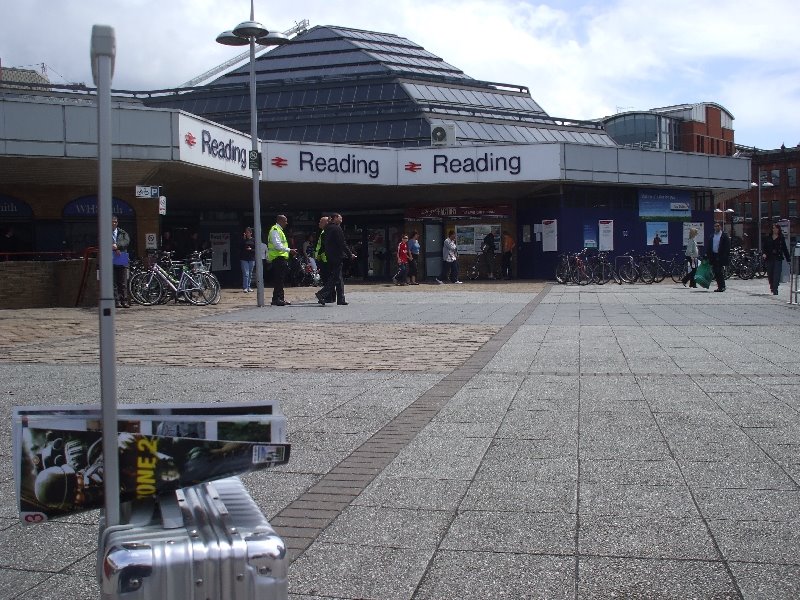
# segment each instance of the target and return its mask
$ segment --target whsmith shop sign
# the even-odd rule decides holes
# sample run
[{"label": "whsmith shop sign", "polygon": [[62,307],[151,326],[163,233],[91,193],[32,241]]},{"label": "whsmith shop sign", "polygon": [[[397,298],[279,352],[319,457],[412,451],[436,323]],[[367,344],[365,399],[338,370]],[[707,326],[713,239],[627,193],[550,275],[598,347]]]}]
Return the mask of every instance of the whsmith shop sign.
[{"label": "whsmith shop sign", "polygon": [[555,179],[560,177],[560,146],[556,144],[536,146],[481,146],[450,148],[398,149],[355,146],[300,144],[270,142],[262,144],[267,181],[393,185],[418,185],[497,182]]}]

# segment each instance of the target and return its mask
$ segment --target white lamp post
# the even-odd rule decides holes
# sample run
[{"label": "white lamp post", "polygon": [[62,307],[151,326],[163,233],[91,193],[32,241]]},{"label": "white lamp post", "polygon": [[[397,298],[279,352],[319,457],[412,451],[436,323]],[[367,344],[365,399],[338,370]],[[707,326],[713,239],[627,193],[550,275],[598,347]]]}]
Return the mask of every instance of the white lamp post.
[{"label": "white lamp post", "polygon": [[759,255],[762,255],[762,239],[761,222],[763,217],[761,208],[762,204],[762,188],[766,187],[770,188],[775,186],[770,182],[763,181],[762,172],[759,168],[758,175],[758,182],[751,182],[751,188],[753,187],[758,188],[757,202],[758,204],[758,226],[757,230],[758,240],[758,247]]},{"label": "white lamp post", "polygon": [[289,38],[280,33],[271,33],[260,24],[254,20],[254,0],[251,0],[250,20],[239,24],[231,31],[225,31],[217,36],[216,41],[221,44],[232,46],[250,45],[250,111],[252,150],[250,160],[252,170],[253,188],[254,237],[259,249],[256,258],[256,271],[257,305],[262,308],[265,304],[264,299],[263,264],[260,255],[260,245],[262,241],[261,226],[261,209],[259,192],[260,166],[260,156],[258,139],[256,97],[255,58],[255,45],[272,46],[288,43]]}]

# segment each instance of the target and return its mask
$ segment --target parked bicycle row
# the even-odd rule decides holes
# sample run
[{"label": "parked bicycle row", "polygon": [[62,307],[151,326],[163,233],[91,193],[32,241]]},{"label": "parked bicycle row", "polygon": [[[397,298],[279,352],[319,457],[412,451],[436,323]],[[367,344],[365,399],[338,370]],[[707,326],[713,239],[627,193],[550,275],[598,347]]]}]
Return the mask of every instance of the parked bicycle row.
[{"label": "parked bicycle row", "polygon": [[[676,283],[681,282],[690,270],[685,254],[677,254],[670,258],[661,257],[654,251],[641,253],[629,252],[614,256],[607,252],[601,252],[585,249],[579,252],[560,254],[555,270],[555,278],[558,283],[583,285],[594,284],[600,285],[613,281],[618,284],[659,283],[669,277]],[[766,267],[762,257],[756,250],[746,250],[742,248],[731,249],[730,264],[724,267],[725,278],[736,277],[742,279],[766,277]]]},{"label": "parked bicycle row", "polygon": [[138,304],[148,306],[170,302],[184,302],[195,305],[217,304],[221,296],[221,286],[216,276],[210,271],[211,259],[211,249],[200,252],[194,252],[184,261],[173,260],[173,252],[164,252],[159,257],[151,256],[146,263],[141,261],[131,261],[128,285],[129,297]]}]

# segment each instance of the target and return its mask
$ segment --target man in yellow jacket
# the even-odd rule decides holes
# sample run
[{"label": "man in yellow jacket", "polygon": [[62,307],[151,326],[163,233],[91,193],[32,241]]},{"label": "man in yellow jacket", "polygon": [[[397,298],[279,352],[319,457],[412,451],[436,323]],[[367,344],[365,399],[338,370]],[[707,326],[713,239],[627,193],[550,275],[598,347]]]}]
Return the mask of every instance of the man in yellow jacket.
[{"label": "man in yellow jacket", "polygon": [[270,229],[268,237],[268,259],[272,265],[273,281],[273,292],[271,304],[277,306],[283,306],[291,304],[284,298],[284,287],[286,276],[288,272],[288,260],[291,255],[296,253],[296,249],[290,248],[285,235],[284,230],[289,222],[285,215],[278,215],[276,219],[276,224]]}]

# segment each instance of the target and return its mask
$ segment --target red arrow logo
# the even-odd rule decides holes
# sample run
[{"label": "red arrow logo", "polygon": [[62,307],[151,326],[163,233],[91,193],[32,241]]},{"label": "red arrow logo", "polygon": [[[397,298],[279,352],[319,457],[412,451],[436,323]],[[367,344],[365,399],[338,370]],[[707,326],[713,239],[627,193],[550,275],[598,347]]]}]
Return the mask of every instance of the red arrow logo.
[{"label": "red arrow logo", "polygon": [[196,139],[194,135],[190,132],[188,132],[185,136],[185,140],[186,144],[190,147],[192,147],[197,144],[196,143]]},{"label": "red arrow logo", "polygon": [[285,158],[276,156],[271,160],[271,164],[276,167],[281,168],[287,165],[289,163],[288,162]]},{"label": "red arrow logo", "polygon": [[407,171],[414,173],[422,169],[422,165],[420,163],[410,162],[405,165],[404,169]]}]

